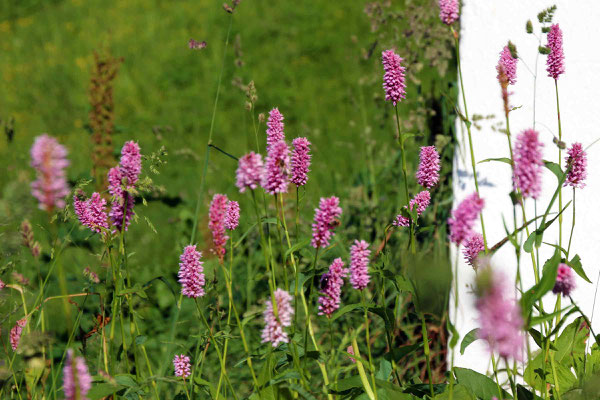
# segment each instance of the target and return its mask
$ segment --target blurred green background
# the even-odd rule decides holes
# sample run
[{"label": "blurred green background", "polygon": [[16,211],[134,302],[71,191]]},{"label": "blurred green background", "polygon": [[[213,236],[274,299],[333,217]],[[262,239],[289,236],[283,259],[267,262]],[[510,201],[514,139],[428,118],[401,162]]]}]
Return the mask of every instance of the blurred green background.
[{"label": "blurred green background", "polygon": [[[67,174],[72,184],[92,176],[89,90],[95,51],[123,59],[114,82],[114,155],[126,140],[137,140],[146,156],[165,146],[159,175],[150,172],[146,161],[144,171],[160,189],[146,195],[147,205],[137,202],[137,219],[128,232],[129,261],[137,284],[161,276],[177,291],[178,255],[189,241],[219,76],[223,64],[221,89],[214,122],[213,144],[237,157],[256,148],[253,125],[259,114],[278,106],[285,118],[287,140],[304,135],[312,142],[312,165],[301,208],[300,240],[309,235],[313,211],[321,196],[338,195],[344,212],[339,235],[344,245],[358,237],[379,245],[386,227],[405,203],[392,105],[383,101],[381,51],[393,47],[404,57],[408,67],[408,97],[400,106],[403,130],[418,135],[408,141],[410,187],[415,187],[414,177],[419,146],[436,144],[443,157],[443,177],[424,225],[434,226],[419,233],[420,246],[427,252],[446,251],[438,245],[445,237],[445,222],[451,202],[451,170],[456,72],[450,33],[438,20],[436,0],[407,1],[283,2],[244,0],[231,15],[223,10],[222,1],[77,0],[5,1],[0,6],[0,118],[6,134],[0,138],[0,251],[0,278],[9,283],[15,270],[30,279],[29,294],[35,295],[39,275],[46,275],[52,237],[69,235],[72,240],[61,259],[62,289],[74,294],[89,288],[80,271],[87,266],[104,277],[106,264],[101,257],[101,242],[63,215],[52,225],[28,192],[35,173],[29,166],[29,151],[35,136],[46,132],[68,147],[71,164]],[[182,351],[193,350],[198,329],[191,304],[184,305],[173,342],[170,337],[176,298],[166,284],[154,280],[137,306],[153,363],[165,374],[174,347]],[[250,197],[238,193],[234,185],[236,162],[213,149],[199,215],[199,246],[210,260],[210,240],[206,228],[207,205],[217,191],[239,201],[242,208],[241,233],[254,222]],[[259,312],[267,292],[259,252],[253,251],[253,236],[236,261],[236,297],[246,304],[245,313]],[[19,226],[24,218],[30,219],[45,254],[37,262],[22,248]],[[70,306],[55,304],[47,316],[61,322],[51,327],[57,355],[62,353],[70,327],[63,315]],[[2,336],[16,318],[18,299],[13,293],[2,298]],[[395,233],[389,241],[391,263],[399,263],[407,241],[404,233]],[[77,336],[92,329],[99,304],[90,298]],[[248,111],[243,87],[253,80],[258,98],[253,111]],[[49,296],[62,293],[57,273],[50,278]],[[208,42],[204,50],[189,50],[187,43],[190,38]],[[265,144],[263,122],[257,129],[262,152]],[[211,271],[216,261],[207,261],[210,282],[217,278]],[[295,196],[292,190],[286,204],[292,208]],[[259,317],[250,322],[259,334]],[[224,47],[230,21],[229,48]],[[215,378],[216,371],[208,370],[206,379]],[[224,301],[214,290],[214,302]]]}]

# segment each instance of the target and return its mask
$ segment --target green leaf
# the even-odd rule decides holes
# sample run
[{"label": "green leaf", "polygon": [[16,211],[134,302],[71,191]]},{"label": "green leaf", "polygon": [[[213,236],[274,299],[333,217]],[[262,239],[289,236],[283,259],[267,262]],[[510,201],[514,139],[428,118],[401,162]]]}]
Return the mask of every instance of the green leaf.
[{"label": "green leaf", "polygon": [[581,261],[579,255],[575,255],[570,261],[567,261],[567,264],[581,277],[589,283],[592,283],[590,279],[587,276],[584,270],[583,269]]},{"label": "green leaf", "polygon": [[387,381],[389,378],[392,372],[392,367],[391,363],[387,360],[383,358],[380,362],[379,369],[376,375],[376,378],[380,380]]},{"label": "green leaf", "polygon": [[465,350],[470,344],[479,339],[478,335],[479,333],[479,328],[475,328],[466,334],[461,343],[460,350],[460,354],[463,355]]},{"label": "green leaf", "polygon": [[[477,400],[474,394],[466,387],[460,384],[456,384],[453,388],[452,396],[452,400]],[[436,395],[434,398],[436,400],[450,400],[450,392],[448,388],[444,393]]]},{"label": "green leaf", "polygon": [[530,318],[529,327],[532,327],[550,320],[552,320],[572,308],[571,304],[570,306],[556,312],[549,314],[546,313],[543,315]]},{"label": "green leaf", "polygon": [[114,385],[110,383],[100,383],[92,386],[87,394],[88,400],[98,400],[104,398],[125,388],[125,386],[119,385]]},{"label": "green leaf", "polygon": [[362,382],[359,375],[355,375],[350,377],[339,380],[335,383],[331,383],[327,386],[330,393],[342,394],[354,388],[362,388]]},{"label": "green leaf", "polygon": [[479,161],[478,164],[488,162],[494,161],[498,162],[502,162],[507,164],[510,165],[512,164],[510,158],[502,157],[498,158],[490,158]]},{"label": "green leaf", "polygon": [[517,384],[517,396],[518,400],[542,400],[542,398],[536,395],[535,395],[526,388],[520,384]]},{"label": "green leaf", "polygon": [[[466,368],[455,367],[454,369],[455,375],[459,383],[470,389],[478,398],[485,399],[490,399],[498,396],[498,388],[496,382],[487,376]],[[503,399],[512,399],[512,395],[502,389]]]},{"label": "green leaf", "polygon": [[312,239],[308,238],[295,244],[286,251],[284,257],[285,261],[293,253],[309,245],[311,240]]},{"label": "green leaf", "polygon": [[528,237],[523,245],[523,250],[528,253],[531,253],[533,250],[533,246],[535,242],[536,236],[536,231],[533,231]]},{"label": "green leaf", "polygon": [[391,352],[385,354],[385,358],[391,361],[393,359],[394,362],[399,362],[403,358],[408,355],[421,348],[423,345],[424,344],[420,343],[409,345],[393,348]]},{"label": "green leaf", "polygon": [[144,344],[147,340],[147,336],[143,335],[138,335],[137,337],[136,335],[135,341],[136,345],[140,345]]},{"label": "green leaf", "polygon": [[246,230],[234,245],[234,248],[237,248],[249,233],[256,227],[257,223],[255,222]]},{"label": "green leaf", "polygon": [[447,328],[450,332],[452,336],[452,337],[449,343],[450,348],[453,349],[456,345],[457,344],[460,337],[459,333],[458,332],[454,326],[450,321],[450,319],[447,319]]},{"label": "green leaf", "polygon": [[413,294],[415,293],[415,290],[413,285],[412,282],[401,275],[396,275],[395,277],[396,283],[398,287],[399,290],[402,291]]},{"label": "green leaf", "polygon": [[345,314],[363,306],[362,305],[361,303],[356,303],[354,304],[350,304],[343,307],[339,309],[332,315],[331,319],[332,323],[334,321]]},{"label": "green leaf", "polygon": [[558,266],[561,260],[560,254],[560,250],[555,249],[554,255],[544,264],[542,277],[540,281],[522,295],[521,301],[521,305],[525,316],[529,316],[532,310],[534,303],[545,295],[549,291],[553,288],[556,281]]},{"label": "green leaf", "polygon": [[563,179],[564,175],[564,173],[561,168],[557,163],[544,160],[544,166],[554,174],[557,178],[559,182]]}]

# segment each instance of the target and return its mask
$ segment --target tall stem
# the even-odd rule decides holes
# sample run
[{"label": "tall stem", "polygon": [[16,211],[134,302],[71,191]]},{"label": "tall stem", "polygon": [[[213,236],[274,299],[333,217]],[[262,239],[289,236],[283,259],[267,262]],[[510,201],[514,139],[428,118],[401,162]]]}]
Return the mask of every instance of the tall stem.
[{"label": "tall stem", "polygon": [[573,196],[572,207],[573,211],[572,216],[572,224],[569,239],[566,257],[568,259],[570,251],[571,244],[574,230],[576,217],[576,201],[575,197],[576,191],[575,187],[573,187]]},{"label": "tall stem", "polygon": [[364,316],[365,330],[367,345],[367,349],[369,364],[369,369],[371,377],[373,388],[375,394],[375,398],[377,398],[377,393],[375,375],[373,369],[373,362],[372,358],[370,338],[369,323],[366,298],[364,291],[365,290],[361,290],[361,296],[363,304],[364,312]]},{"label": "tall stem", "polygon": [[[559,134],[558,141],[559,139],[558,148],[558,165],[560,166],[562,162],[562,148],[561,150],[562,142],[562,135],[561,122],[560,111],[558,90],[557,79],[555,79],[556,104],[557,111],[558,129]],[[562,213],[559,216],[559,246],[563,247],[562,246],[562,224],[563,218]],[[561,186],[558,193],[558,199],[559,213],[562,209],[562,188]]]},{"label": "tall stem", "polygon": [[425,319],[423,312],[421,312],[422,334],[423,339],[424,343],[424,353],[426,358],[427,370],[431,397],[433,400],[434,396],[433,379],[431,370],[430,355],[430,351],[428,335],[428,331]]},{"label": "tall stem", "polygon": [[[471,132],[471,124],[469,117],[463,80],[458,37],[457,32],[451,27],[452,34],[455,40],[455,46],[460,85],[464,109],[465,124],[467,129],[468,136],[472,170],[474,178],[475,189],[479,197],[481,198],[478,183],[478,177],[476,169],[476,165]],[[480,213],[480,218],[485,250],[487,254],[488,249],[484,223],[483,212]]]}]

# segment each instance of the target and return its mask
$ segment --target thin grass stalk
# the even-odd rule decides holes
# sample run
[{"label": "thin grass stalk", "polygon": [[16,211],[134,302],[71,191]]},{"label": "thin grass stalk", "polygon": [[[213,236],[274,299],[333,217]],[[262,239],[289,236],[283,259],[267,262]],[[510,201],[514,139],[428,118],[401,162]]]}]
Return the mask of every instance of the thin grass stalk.
[{"label": "thin grass stalk", "polygon": [[424,315],[422,311],[420,314],[421,320],[422,335],[424,343],[424,354],[426,358],[427,371],[428,375],[429,382],[429,386],[431,397],[432,399],[434,396],[433,379],[431,370],[430,355],[430,351],[428,335],[428,331]]},{"label": "thin grass stalk", "polygon": [[367,351],[369,363],[369,369],[371,377],[374,392],[377,399],[377,392],[376,383],[373,365],[372,357],[370,336],[369,323],[368,313],[367,309],[368,309],[366,298],[364,290],[360,290],[363,305],[364,313],[365,335],[366,335]]}]

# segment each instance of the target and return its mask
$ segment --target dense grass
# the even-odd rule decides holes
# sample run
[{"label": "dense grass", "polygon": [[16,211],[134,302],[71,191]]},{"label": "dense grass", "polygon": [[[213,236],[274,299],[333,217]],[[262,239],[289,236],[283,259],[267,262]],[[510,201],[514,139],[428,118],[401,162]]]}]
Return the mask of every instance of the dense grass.
[{"label": "dense grass", "polygon": [[[127,240],[129,260],[136,284],[145,284],[159,276],[165,280],[148,283],[147,300],[137,299],[136,308],[150,357],[159,374],[170,376],[172,350],[195,352],[198,335],[204,335],[193,315],[193,303],[184,303],[176,329],[172,331],[179,289],[176,282],[178,255],[189,240],[228,27],[231,20],[230,44],[225,54],[222,84],[214,123],[213,144],[237,157],[256,147],[253,119],[277,105],[286,117],[286,137],[307,136],[313,144],[312,172],[302,200],[300,239],[308,235],[313,211],[320,196],[338,195],[342,200],[345,227],[339,243],[345,245],[358,236],[378,244],[383,238],[383,229],[397,212],[403,200],[399,153],[394,137],[393,109],[382,101],[380,53],[384,46],[406,47],[415,57],[425,51],[397,31],[410,28],[412,21],[398,16],[388,22],[389,32],[372,31],[361,2],[328,2],[316,1],[275,3],[261,0],[242,2],[231,18],[216,1],[69,1],[14,3],[4,6],[0,28],[0,76],[0,118],[5,122],[14,117],[15,137],[0,139],[2,199],[0,205],[3,256],[0,273],[7,280],[13,270],[25,274],[35,287],[39,274],[45,276],[48,265],[36,262],[21,248],[18,227],[24,217],[31,220],[47,261],[57,231],[29,194],[28,185],[33,178],[28,151],[35,136],[47,131],[70,149],[69,179],[74,183],[91,177],[88,87],[95,49],[124,59],[115,82],[115,153],[126,140],[137,140],[146,156],[164,146],[168,154],[158,175],[145,171],[163,191],[147,196],[148,206],[137,205],[138,222],[130,229]],[[452,102],[440,98],[453,92],[454,71],[447,48],[443,58],[450,72],[440,74],[437,66],[426,65],[413,74],[419,83],[410,86],[407,106],[402,109],[403,121],[415,109],[425,116],[421,123],[409,120],[411,129],[420,135],[409,141],[409,176],[414,175],[418,144],[432,144],[436,138],[444,145],[452,133]],[[80,271],[86,266],[104,276],[107,262],[100,252],[99,240],[70,221],[58,225],[60,238],[71,232],[72,241],[60,259],[58,273],[51,277],[47,294],[78,293],[87,289]],[[210,259],[210,242],[206,228],[207,203],[214,192],[225,193],[242,204],[241,235],[254,223],[249,196],[239,196],[234,184],[235,160],[212,150],[200,215],[198,245]],[[240,279],[235,283],[236,299],[243,303],[255,337],[260,328],[261,303],[267,292],[259,252],[250,250],[243,244],[234,265]],[[47,311],[56,358],[62,354],[78,310],[71,305],[58,303]],[[449,182],[450,161],[446,163],[434,213],[428,216],[429,222],[444,221],[450,201]],[[81,306],[85,312],[74,336],[76,342],[92,329],[99,305],[92,297]],[[443,224],[420,234],[422,247],[430,251],[438,247],[443,258],[446,248],[436,244],[446,236]],[[245,93],[231,82],[238,77],[245,84],[253,80],[259,92],[254,114],[245,110]],[[391,238],[390,263],[397,263],[404,248],[401,236]],[[209,353],[211,367],[204,366],[206,380],[218,379],[217,358]],[[224,293],[209,291],[209,305],[217,310],[224,305]],[[186,45],[189,38],[207,41],[207,49],[192,52]],[[13,323],[18,297],[12,297],[2,303]],[[214,260],[207,263],[209,281],[217,280]],[[97,354],[99,342],[91,340],[86,343],[90,354]],[[257,128],[260,145],[264,152],[264,123]],[[452,145],[441,146],[446,161],[452,157]],[[424,1],[417,5],[428,11],[433,2]],[[291,209],[295,199],[293,191],[286,201]],[[309,264],[309,254],[301,258],[302,265]],[[342,248],[332,253],[346,256]]]}]

